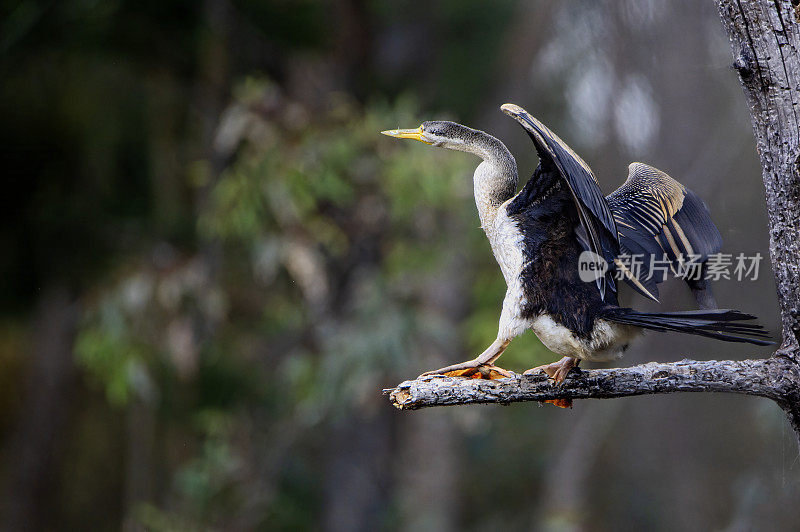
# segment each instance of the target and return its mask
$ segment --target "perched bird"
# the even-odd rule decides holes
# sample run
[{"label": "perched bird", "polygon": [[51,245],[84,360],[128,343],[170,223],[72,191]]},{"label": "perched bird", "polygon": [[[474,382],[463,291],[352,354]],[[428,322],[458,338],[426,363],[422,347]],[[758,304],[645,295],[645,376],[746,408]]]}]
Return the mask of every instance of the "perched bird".
[{"label": "perched bird", "polygon": [[[506,377],[514,374],[494,364],[513,339],[530,328],[548,349],[563,357],[560,361],[530,369],[526,373],[543,371],[559,384],[580,360],[605,361],[618,358],[642,329],[683,332],[727,341],[769,345],[767,332],[757,324],[743,323],[756,317],[736,310],[718,309],[704,272],[709,255],[719,252],[722,239],[705,205],[697,195],[661,171],[642,163],[631,163],[626,182],[605,198],[590,167],[552,131],[517,105],[507,103],[500,108],[523,127],[534,143],[540,162],[525,186],[517,193],[518,177],[516,161],[503,142],[486,133],[449,121],[426,121],[416,129],[382,131],[387,136],[417,140],[430,145],[470,153],[483,159],[474,172],[474,195],[481,223],[507,284],[496,340],[475,359],[424,373],[466,376]],[[657,301],[659,277],[645,270],[638,272],[622,259],[637,255],[646,266],[652,257],[666,257],[673,272],[680,269],[691,255],[696,274],[686,279],[702,310],[659,313],[642,312],[618,306],[616,278],[618,273],[637,291]],[[587,281],[579,269],[586,257],[596,260],[597,273]]]}]

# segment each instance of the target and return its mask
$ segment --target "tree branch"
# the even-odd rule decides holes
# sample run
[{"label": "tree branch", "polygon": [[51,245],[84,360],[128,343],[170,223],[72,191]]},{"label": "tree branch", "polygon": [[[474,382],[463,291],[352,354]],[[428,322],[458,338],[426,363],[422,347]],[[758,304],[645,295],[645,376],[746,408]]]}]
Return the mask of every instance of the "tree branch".
[{"label": "tree branch", "polygon": [[401,383],[394,389],[386,390],[393,405],[399,409],[412,410],[427,407],[482,403],[508,404],[514,402],[596,398],[605,399],[639,395],[684,392],[724,392],[764,397],[780,402],[798,402],[798,390],[796,384],[800,379],[800,373],[796,364],[782,357],[737,361],[706,361],[684,360],[672,363],[649,363],[627,368],[572,371],[562,385],[556,385],[544,375],[521,375],[515,378],[491,380],[439,377],[426,377]]}]

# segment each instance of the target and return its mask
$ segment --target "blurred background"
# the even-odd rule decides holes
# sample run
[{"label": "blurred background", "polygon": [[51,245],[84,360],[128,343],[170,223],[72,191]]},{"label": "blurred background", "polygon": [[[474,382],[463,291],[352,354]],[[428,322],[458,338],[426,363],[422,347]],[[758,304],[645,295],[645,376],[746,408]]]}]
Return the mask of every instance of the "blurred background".
[{"label": "blurred background", "polygon": [[[706,198],[729,252],[764,255],[758,282],[721,281],[714,287],[721,305],[756,313],[771,330],[779,330],[758,161],[747,110],[713,2],[637,0],[611,1],[431,0],[425,3],[363,0],[21,1],[0,2],[0,133],[4,175],[0,231],[0,529],[63,530],[711,530],[794,529],[800,518],[797,445],[778,408],[767,400],[702,394],[576,402],[572,410],[525,404],[395,412],[380,390],[432,368],[474,357],[494,339],[505,285],[477,219],[471,188],[474,157],[380,136],[381,129],[416,127],[424,119],[452,119],[492,133],[508,143],[526,177],[538,162],[529,139],[497,108],[507,100],[527,107],[584,156],[608,193],[624,180],[630,160],[641,160],[664,170]],[[617,363],[766,356],[770,350],[654,332]],[[557,359],[531,333],[514,341],[500,364],[517,371]],[[678,310],[693,305],[684,284],[662,284],[662,309]],[[628,290],[622,303],[655,308]]]}]

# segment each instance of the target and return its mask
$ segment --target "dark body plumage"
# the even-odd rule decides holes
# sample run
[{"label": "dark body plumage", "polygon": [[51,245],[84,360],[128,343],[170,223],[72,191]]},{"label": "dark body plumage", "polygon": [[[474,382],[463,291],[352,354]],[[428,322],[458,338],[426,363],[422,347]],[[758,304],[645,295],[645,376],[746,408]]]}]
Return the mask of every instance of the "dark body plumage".
[{"label": "dark body plumage", "polygon": [[594,321],[606,305],[594,284],[581,281],[577,267],[580,254],[583,250],[575,236],[575,228],[579,223],[579,217],[569,192],[556,174],[542,171],[541,164],[522,190],[506,207],[508,215],[515,221],[522,236],[524,264],[521,275],[525,303],[522,307],[522,318],[531,320],[544,313],[579,336],[588,340],[594,326]]}]

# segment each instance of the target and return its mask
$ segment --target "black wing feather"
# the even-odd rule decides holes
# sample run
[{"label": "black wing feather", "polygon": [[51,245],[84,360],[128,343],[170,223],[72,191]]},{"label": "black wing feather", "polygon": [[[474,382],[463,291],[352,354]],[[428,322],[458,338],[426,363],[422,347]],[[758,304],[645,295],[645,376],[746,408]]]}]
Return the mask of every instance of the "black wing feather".
[{"label": "black wing feather", "polygon": [[[516,119],[524,128],[533,142],[540,159],[540,165],[543,171],[555,171],[567,184],[577,210],[582,229],[579,239],[589,246],[589,250],[602,257],[611,265],[619,253],[616,224],[605,198],[591,169],[574,151],[547,127],[520,107],[512,104],[507,104],[502,107],[503,111]],[[616,288],[610,267],[608,275],[596,279],[603,300],[607,289],[616,293]]]}]

